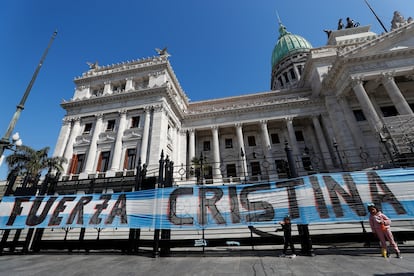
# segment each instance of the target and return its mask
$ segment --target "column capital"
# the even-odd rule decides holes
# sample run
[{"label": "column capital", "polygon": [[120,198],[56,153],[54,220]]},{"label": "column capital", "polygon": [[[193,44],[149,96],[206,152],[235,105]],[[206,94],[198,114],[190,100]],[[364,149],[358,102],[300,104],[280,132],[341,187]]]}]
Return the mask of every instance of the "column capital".
[{"label": "column capital", "polygon": [[73,121],[71,122],[76,122],[80,123],[81,118],[77,116],[75,117],[71,117],[69,120]]},{"label": "column capital", "polygon": [[127,110],[126,109],[122,109],[118,111],[119,115],[122,116],[126,116],[127,112]]},{"label": "column capital", "polygon": [[267,125],[268,120],[260,120],[260,124],[263,125]]},{"label": "column capital", "polygon": [[294,117],[292,116],[288,116],[283,119],[287,122],[285,123],[293,123],[293,121]]},{"label": "column capital", "polygon": [[381,75],[381,80],[384,81],[389,82],[387,81],[392,81],[394,80],[395,72],[391,71],[392,72],[382,72]]},{"label": "column capital", "polygon": [[351,77],[351,83],[352,87],[354,87],[358,85],[362,85],[363,81],[364,80],[362,76],[355,76]]},{"label": "column capital", "polygon": [[163,104],[155,104],[157,105],[153,105],[152,108],[155,112],[159,112],[164,110],[164,108]]},{"label": "column capital", "polygon": [[195,133],[195,129],[193,128],[189,128],[191,129],[187,129],[187,132],[190,134],[194,134]]},{"label": "column capital", "polygon": [[97,118],[95,119],[103,119],[103,113],[97,113],[93,115]]},{"label": "column capital", "polygon": [[62,120],[62,124],[64,125],[71,124],[71,123],[73,120],[73,119],[68,117],[64,117]]},{"label": "column capital", "polygon": [[236,123],[233,125],[237,128],[242,128],[243,124],[239,122],[237,123]]},{"label": "column capital", "polygon": [[144,113],[150,113],[152,109],[152,106],[145,106],[143,107]]},{"label": "column capital", "polygon": [[211,128],[213,130],[217,130],[220,128],[216,125],[212,125]]}]

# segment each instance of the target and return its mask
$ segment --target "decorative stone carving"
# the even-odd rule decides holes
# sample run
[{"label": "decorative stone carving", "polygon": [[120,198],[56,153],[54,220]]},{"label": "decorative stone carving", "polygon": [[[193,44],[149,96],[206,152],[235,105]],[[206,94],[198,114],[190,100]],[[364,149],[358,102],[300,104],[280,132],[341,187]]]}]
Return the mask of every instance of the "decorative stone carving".
[{"label": "decorative stone carving", "polygon": [[393,20],[392,18],[391,25],[391,30],[392,30],[396,29],[400,27],[404,24],[406,23],[406,21],[402,15],[401,15],[399,11],[394,11]]}]

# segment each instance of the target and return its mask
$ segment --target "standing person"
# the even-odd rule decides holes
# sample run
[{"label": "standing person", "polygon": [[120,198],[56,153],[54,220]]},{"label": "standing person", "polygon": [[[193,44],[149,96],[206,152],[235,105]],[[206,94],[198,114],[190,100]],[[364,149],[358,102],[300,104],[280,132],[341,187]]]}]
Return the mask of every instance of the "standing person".
[{"label": "standing person", "polygon": [[396,254],[397,258],[402,258],[398,247],[395,241],[392,233],[390,229],[391,220],[384,214],[373,204],[368,204],[368,210],[370,214],[369,222],[373,233],[380,240],[381,248],[381,252],[383,257],[388,257],[386,240],[388,240],[393,248]]},{"label": "standing person", "polygon": [[282,227],[282,229],[284,233],[284,245],[282,257],[286,256],[287,250],[289,246],[292,252],[291,258],[292,256],[292,258],[296,257],[294,245],[292,240],[291,231],[291,221],[289,216],[286,216],[283,221],[280,221],[279,223]]}]

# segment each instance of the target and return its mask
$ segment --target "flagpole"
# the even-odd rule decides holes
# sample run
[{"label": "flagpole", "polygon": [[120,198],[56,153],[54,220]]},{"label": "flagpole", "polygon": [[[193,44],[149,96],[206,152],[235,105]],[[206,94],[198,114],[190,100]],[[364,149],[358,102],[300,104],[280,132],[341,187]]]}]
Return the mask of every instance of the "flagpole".
[{"label": "flagpole", "polygon": [[371,6],[368,2],[367,0],[364,0],[367,5],[376,18],[377,20],[380,24],[386,33],[387,32],[388,32],[386,28],[380,19],[375,12]]},{"label": "flagpole", "polygon": [[24,94],[20,102],[17,106],[16,110],[10,122],[6,132],[0,141],[0,156],[2,156],[4,152],[5,149],[9,148],[11,144],[10,141],[11,134],[19,118],[21,113],[24,108],[24,105],[28,97],[32,87],[35,81],[43,63],[52,44],[57,34],[57,31],[55,31],[50,39],[49,43],[41,58],[39,63],[35,71],[29,84],[26,89]]}]

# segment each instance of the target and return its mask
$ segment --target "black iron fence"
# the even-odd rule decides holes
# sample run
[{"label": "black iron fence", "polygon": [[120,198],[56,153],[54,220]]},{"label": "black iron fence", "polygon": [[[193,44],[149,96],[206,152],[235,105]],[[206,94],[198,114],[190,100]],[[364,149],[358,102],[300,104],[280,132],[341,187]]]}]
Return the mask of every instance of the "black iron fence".
[{"label": "black iron fence", "polygon": [[[79,180],[60,180],[59,175],[53,176],[48,174],[41,183],[30,186],[15,185],[17,177],[14,172],[9,175],[6,195],[62,194],[124,192],[184,185],[202,185],[217,184],[224,185],[234,183],[271,181],[280,179],[325,172],[350,171],[357,167],[361,169],[374,169],[413,166],[414,158],[412,153],[401,155],[385,151],[375,155],[361,149],[357,155],[354,150],[347,152],[335,147],[331,168],[326,166],[327,162],[322,162],[322,156],[308,152],[295,156],[290,149],[285,147],[285,158],[271,161],[263,156],[257,155],[243,163],[243,159],[227,160],[227,164],[238,164],[234,166],[219,166],[200,155],[199,162],[188,165],[176,165],[162,154],[160,158],[157,176],[148,176],[147,168],[139,162],[133,175],[125,175],[108,178],[94,178]],[[196,250],[217,246],[250,246],[253,250],[256,246],[283,244],[283,235],[274,232],[276,225],[266,225],[260,228],[252,227],[224,229],[206,229],[189,231],[162,229],[88,229],[82,228],[1,230],[0,254],[5,252],[12,253],[18,250],[25,252],[45,250],[105,250],[110,249],[132,254],[147,252],[153,256],[168,256],[173,248],[190,247]],[[299,225],[293,233],[294,241],[301,245],[302,254],[312,254],[312,244],[327,244],[349,242],[356,242],[368,246],[375,238],[366,231],[364,222],[357,223],[320,225]],[[400,221],[394,234],[399,243],[414,238],[414,223],[410,221]],[[220,174],[212,173],[214,169],[220,170]],[[349,160],[358,160],[354,164]],[[212,177],[219,175],[219,179]]]}]

